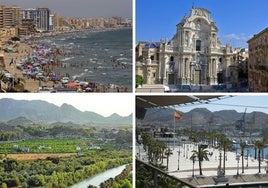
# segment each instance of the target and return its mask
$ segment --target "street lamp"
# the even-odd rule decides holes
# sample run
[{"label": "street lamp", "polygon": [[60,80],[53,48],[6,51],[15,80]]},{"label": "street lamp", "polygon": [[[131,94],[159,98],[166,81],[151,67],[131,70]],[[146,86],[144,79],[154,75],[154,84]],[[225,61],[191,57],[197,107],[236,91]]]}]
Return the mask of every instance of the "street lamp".
[{"label": "street lamp", "polygon": [[178,166],[177,170],[179,170],[179,166],[180,158],[180,151],[176,151],[178,152]]},{"label": "street lamp", "polygon": [[237,164],[237,175],[239,175],[239,165],[240,155],[238,155],[236,156]]},{"label": "street lamp", "polygon": [[235,140],[235,144],[236,154],[237,156],[238,150],[238,144]]},{"label": "street lamp", "polygon": [[183,157],[185,157],[185,142],[183,142],[183,150],[184,154]]},{"label": "street lamp", "polygon": [[192,158],[191,156],[193,164],[192,176],[194,179],[194,170],[195,158],[198,157],[194,154],[193,156],[192,154]]},{"label": "street lamp", "polygon": [[140,145],[138,145],[139,153],[138,152],[139,156],[139,159],[141,159],[141,158]]},{"label": "street lamp", "polygon": [[248,164],[249,156],[249,149],[247,149],[247,163],[246,167],[248,168]]},{"label": "street lamp", "polygon": [[268,174],[268,155],[266,155],[266,174]]},{"label": "street lamp", "polygon": [[188,158],[189,145],[187,145],[186,158],[187,160]]},{"label": "street lamp", "polygon": [[219,164],[218,175],[221,175],[222,169],[222,153],[220,149],[219,158]]}]

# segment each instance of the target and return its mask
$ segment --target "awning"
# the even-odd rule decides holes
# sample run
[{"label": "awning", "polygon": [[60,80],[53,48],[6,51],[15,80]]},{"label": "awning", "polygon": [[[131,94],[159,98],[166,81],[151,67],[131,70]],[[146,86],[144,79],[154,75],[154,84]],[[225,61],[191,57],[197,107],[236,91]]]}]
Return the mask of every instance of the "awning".
[{"label": "awning", "polygon": [[178,96],[162,95],[160,96],[156,95],[150,96],[146,96],[142,95],[144,96],[136,96],[136,107],[143,108],[161,107],[173,105],[177,105],[189,103],[198,102],[205,102],[210,99],[222,97],[222,95],[213,95],[189,96]]}]

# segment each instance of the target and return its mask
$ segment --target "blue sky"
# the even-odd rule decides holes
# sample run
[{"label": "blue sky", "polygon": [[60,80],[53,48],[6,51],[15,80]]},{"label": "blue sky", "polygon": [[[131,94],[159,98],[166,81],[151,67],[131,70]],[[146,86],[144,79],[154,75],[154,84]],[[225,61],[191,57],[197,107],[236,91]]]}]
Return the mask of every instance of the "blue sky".
[{"label": "blue sky", "polygon": [[194,2],[194,7],[199,7],[207,9],[211,12],[211,18],[215,21],[219,31],[219,37],[222,44],[230,43],[234,47],[247,47],[246,41],[250,39],[253,35],[258,33],[267,27],[268,27],[268,19],[267,15],[268,1],[266,0],[191,0],[168,0],[164,1],[146,0],[136,0],[136,43],[139,41],[160,41],[161,38],[166,38],[171,39],[176,31],[176,25],[180,22],[184,15],[189,16],[191,8]]},{"label": "blue sky", "polygon": [[176,109],[183,112],[187,112],[195,108],[206,108],[211,111],[230,110],[235,110],[238,112],[244,112],[246,107],[247,109],[247,113],[252,113],[250,112],[256,111],[263,112],[268,114],[268,95],[236,95],[231,97],[227,96],[221,97],[221,100],[214,99],[210,100],[213,101],[208,104],[197,104],[193,105],[191,104],[187,106],[187,104],[185,107],[179,106],[175,106],[175,110]]}]

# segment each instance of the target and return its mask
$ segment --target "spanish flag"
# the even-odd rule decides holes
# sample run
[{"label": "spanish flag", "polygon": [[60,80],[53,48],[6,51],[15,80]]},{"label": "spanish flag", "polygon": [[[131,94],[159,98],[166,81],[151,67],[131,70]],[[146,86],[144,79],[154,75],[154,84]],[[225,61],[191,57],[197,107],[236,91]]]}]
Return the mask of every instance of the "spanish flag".
[{"label": "spanish flag", "polygon": [[182,118],[182,114],[178,111],[174,110],[174,117],[177,119],[181,119]]}]

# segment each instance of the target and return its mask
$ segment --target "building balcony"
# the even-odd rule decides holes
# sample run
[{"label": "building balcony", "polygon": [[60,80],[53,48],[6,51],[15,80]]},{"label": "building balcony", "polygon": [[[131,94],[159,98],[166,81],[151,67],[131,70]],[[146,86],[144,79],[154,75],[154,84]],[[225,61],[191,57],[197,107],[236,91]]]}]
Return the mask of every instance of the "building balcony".
[{"label": "building balcony", "polygon": [[268,71],[268,65],[259,65],[258,67],[257,65],[257,70],[259,70]]},{"label": "building balcony", "polygon": [[169,45],[164,45],[160,50],[160,51],[165,52],[170,52],[171,53],[175,51],[178,51],[178,48],[177,47],[167,46]]},{"label": "building balcony", "polygon": [[224,52],[220,49],[211,48],[210,51],[210,53],[222,53]]}]

